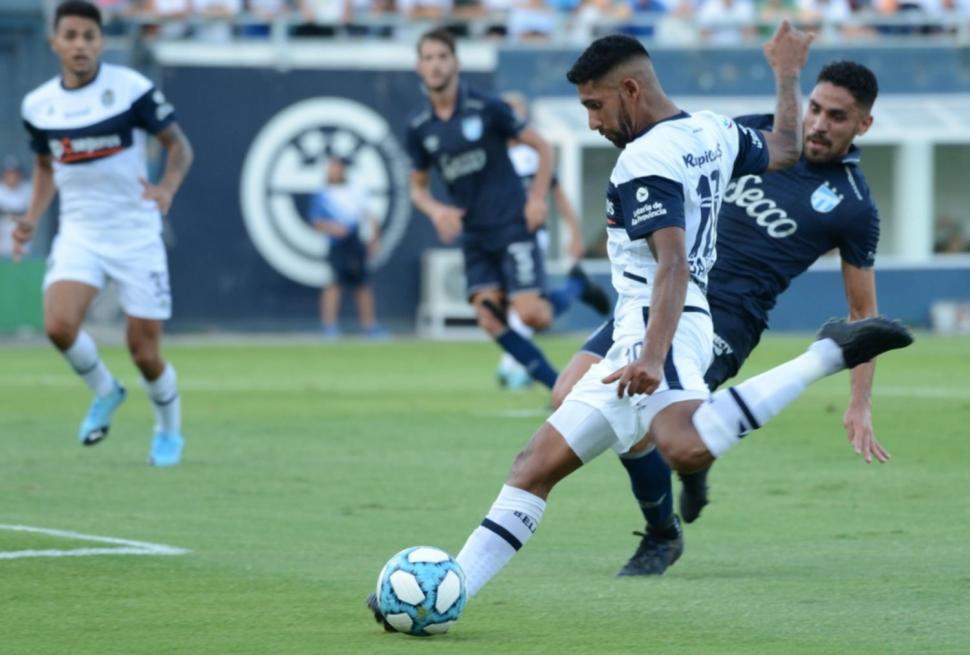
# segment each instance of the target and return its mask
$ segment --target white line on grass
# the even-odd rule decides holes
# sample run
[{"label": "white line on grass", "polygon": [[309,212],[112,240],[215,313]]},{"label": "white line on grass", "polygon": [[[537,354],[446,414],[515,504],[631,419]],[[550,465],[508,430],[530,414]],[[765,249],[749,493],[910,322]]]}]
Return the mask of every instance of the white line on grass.
[{"label": "white line on grass", "polygon": [[4,551],[0,551],[0,560],[8,560],[32,557],[68,557],[110,555],[141,555],[170,556],[186,554],[189,550],[167,545],[86,534],[76,532],[22,525],[0,524],[0,530],[41,534],[58,538],[116,545],[112,548],[80,548],[63,550],[59,549]]}]

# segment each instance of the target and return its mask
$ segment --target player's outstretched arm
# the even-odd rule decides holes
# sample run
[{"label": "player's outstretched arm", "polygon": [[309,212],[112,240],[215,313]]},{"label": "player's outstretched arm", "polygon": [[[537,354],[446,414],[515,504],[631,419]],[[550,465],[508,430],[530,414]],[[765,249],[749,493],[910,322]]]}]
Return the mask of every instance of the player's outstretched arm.
[{"label": "player's outstretched arm", "polygon": [[[848,439],[857,454],[861,455],[868,464],[874,458],[881,463],[890,460],[890,455],[875,438],[872,424],[871,407],[871,396],[875,367],[875,359],[852,369],[850,373],[851,383],[851,400],[843,419]],[[851,321],[878,315],[875,285],[875,277],[873,269],[856,267],[843,261],[842,269],[845,292]]]},{"label": "player's outstretched arm", "polygon": [[36,231],[37,224],[50,205],[56,192],[53,174],[52,156],[47,154],[38,154],[35,158],[32,181],[32,188],[30,204],[26,214],[16,220],[15,228],[12,236],[14,244],[12,256],[15,261],[20,261]]},{"label": "player's outstretched arm", "polygon": [[775,75],[776,91],[776,103],[773,130],[764,134],[770,156],[768,170],[778,170],[790,167],[796,163],[801,155],[802,147],[800,80],[800,73],[806,62],[808,52],[813,36],[792,27],[787,20],[782,22],[772,39],[764,45],[764,54]]},{"label": "player's outstretched arm", "polygon": [[181,185],[191,166],[194,156],[192,147],[187,137],[176,123],[172,123],[155,135],[166,151],[166,164],[162,177],[155,186],[142,179],[144,189],[143,198],[156,201],[162,216],[167,215],[175,195]]}]

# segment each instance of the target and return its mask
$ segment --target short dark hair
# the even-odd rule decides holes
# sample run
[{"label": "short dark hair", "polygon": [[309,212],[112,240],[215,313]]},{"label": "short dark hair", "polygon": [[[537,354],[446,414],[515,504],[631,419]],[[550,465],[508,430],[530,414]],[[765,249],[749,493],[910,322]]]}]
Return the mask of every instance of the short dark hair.
[{"label": "short dark hair", "polygon": [[454,34],[445,27],[438,27],[425,32],[419,39],[417,43],[417,49],[419,56],[423,44],[427,41],[436,41],[445,45],[450,51],[452,55],[456,55],[456,43]]},{"label": "short dark hair", "polygon": [[53,25],[55,32],[61,19],[65,17],[72,16],[80,17],[94,21],[98,26],[99,30],[103,28],[102,16],[99,8],[94,4],[85,0],[67,0],[58,5],[56,11]]},{"label": "short dark hair", "polygon": [[579,57],[566,75],[567,80],[572,84],[577,85],[599,79],[621,64],[636,57],[649,57],[649,53],[639,40],[628,35],[612,34],[594,40]]},{"label": "short dark hair", "polygon": [[878,94],[878,84],[875,74],[867,67],[852,61],[840,60],[825,65],[821,70],[815,83],[827,82],[846,89],[853,97],[856,103],[868,111],[872,108]]}]

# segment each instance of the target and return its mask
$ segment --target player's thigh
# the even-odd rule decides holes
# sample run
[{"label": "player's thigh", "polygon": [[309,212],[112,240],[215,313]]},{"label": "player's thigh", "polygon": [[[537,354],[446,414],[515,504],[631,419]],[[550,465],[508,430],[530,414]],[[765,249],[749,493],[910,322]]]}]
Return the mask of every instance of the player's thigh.
[{"label": "player's thigh", "polygon": [[694,399],[678,402],[668,405],[653,417],[648,440],[654,442],[672,468],[681,472],[692,472],[708,466],[714,459],[699,435],[691,418],[703,401]]},{"label": "player's thigh", "polygon": [[525,239],[508,244],[502,253],[501,270],[503,288],[510,297],[525,293],[541,294],[545,288],[545,273],[544,258],[534,235]]},{"label": "player's thigh", "polygon": [[136,318],[163,321],[170,318],[172,303],[166,253],[160,237],[149,239],[140,243],[117,248],[103,258],[108,276],[115,280],[119,288],[119,300],[126,316]]},{"label": "player's thigh", "polygon": [[99,256],[91,246],[76,238],[67,238],[58,234],[53,243],[47,261],[47,268],[43,283],[45,328],[50,336],[73,341],[88,309],[106,279],[103,263]]},{"label": "player's thigh", "polygon": [[71,280],[59,280],[50,284],[44,291],[44,323],[47,334],[58,341],[59,346],[69,346],[75,339],[89,307],[99,291],[98,288],[87,283]]},{"label": "player's thigh", "polygon": [[553,487],[561,480],[582,466],[583,462],[556,427],[546,421],[535,433],[525,448],[517,455],[508,478],[508,484],[517,488],[526,490],[541,497],[545,498]]},{"label": "player's thigh", "polygon": [[629,343],[615,344],[603,360],[592,365],[575,384],[560,406],[547,421],[557,428],[580,458],[586,463],[609,448],[620,454],[625,453],[646,434],[648,426],[644,421],[638,406],[639,397],[617,397],[617,383],[605,384],[601,381],[616,370],[630,363],[636,356]]},{"label": "player's thigh", "polygon": [[583,351],[575,353],[567,366],[559,373],[551,394],[551,406],[554,410],[559,407],[571,391],[575,385],[586,373],[592,366],[602,360],[602,356]]}]

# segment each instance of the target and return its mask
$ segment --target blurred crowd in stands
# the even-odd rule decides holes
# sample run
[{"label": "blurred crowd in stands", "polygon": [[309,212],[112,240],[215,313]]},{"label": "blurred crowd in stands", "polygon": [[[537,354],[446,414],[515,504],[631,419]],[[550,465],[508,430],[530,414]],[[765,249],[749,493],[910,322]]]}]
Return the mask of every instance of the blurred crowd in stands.
[{"label": "blurred crowd in stands", "polygon": [[788,18],[804,28],[818,30],[822,39],[868,39],[887,35],[920,36],[958,35],[965,40],[970,32],[970,0],[96,0],[108,18],[108,34],[135,34],[145,37],[219,42],[237,38],[267,38],[275,34],[297,37],[330,37],[363,36],[407,39],[429,23],[446,24],[459,36],[487,37],[518,42],[583,42],[608,31],[623,31],[648,40],[680,44],[701,43],[723,45],[754,41],[765,37],[782,18]]}]

